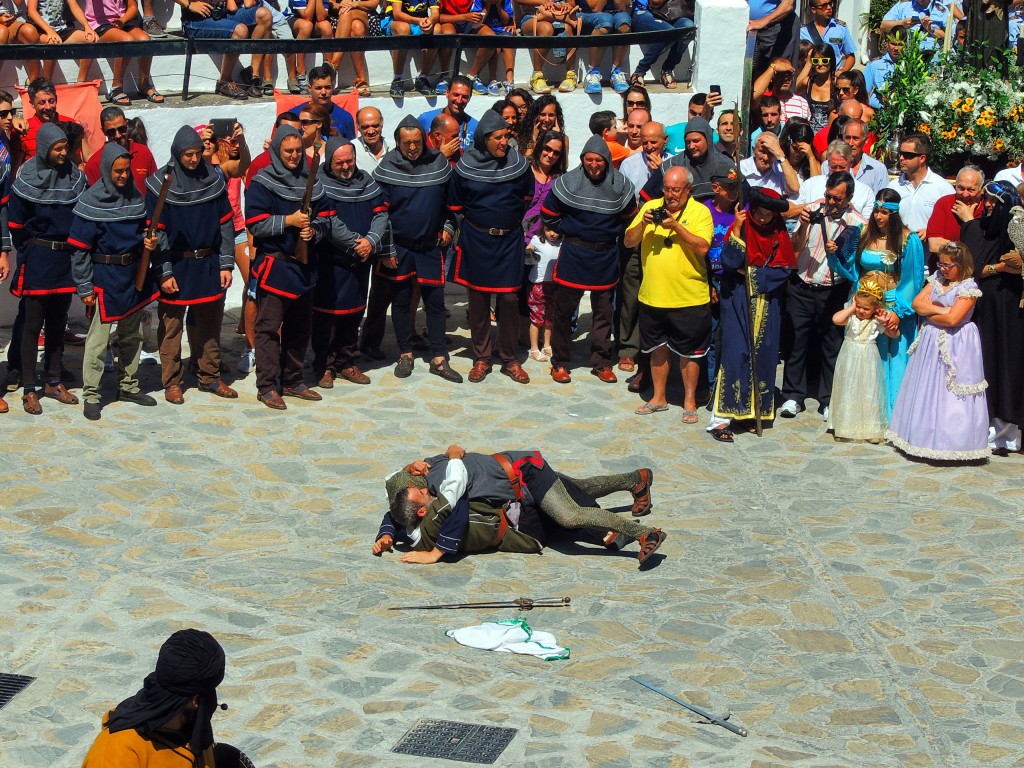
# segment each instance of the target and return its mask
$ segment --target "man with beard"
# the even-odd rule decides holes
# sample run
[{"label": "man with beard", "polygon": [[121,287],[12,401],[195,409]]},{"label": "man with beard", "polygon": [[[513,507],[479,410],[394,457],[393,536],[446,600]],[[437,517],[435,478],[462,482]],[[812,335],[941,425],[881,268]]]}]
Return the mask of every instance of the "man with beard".
[{"label": "man with beard", "polygon": [[481,382],[490,372],[493,352],[490,321],[491,295],[495,297],[498,354],[502,364],[499,371],[517,383],[526,384],[530,379],[516,357],[520,319],[517,294],[523,282],[525,245],[522,233],[522,221],[533,192],[533,175],[529,164],[517,150],[509,148],[510,129],[498,113],[489,110],[478,124],[472,147],[459,159],[450,188],[449,209],[462,217],[456,253],[455,281],[466,287],[474,364],[469,376],[470,382]]},{"label": "man with beard", "polygon": [[225,656],[222,646],[209,633],[194,629],[176,631],[161,645],[155,670],[146,677],[142,689],[103,715],[102,729],[84,759],[83,768],[98,768],[138,766],[179,766],[183,768],[239,768],[252,765],[235,747],[222,743],[214,744],[212,718],[218,707],[216,688],[224,680]]},{"label": "man with beard", "polygon": [[17,250],[18,261],[11,292],[23,300],[25,319],[21,330],[20,367],[24,391],[23,405],[27,413],[38,416],[43,411],[36,390],[36,372],[39,334],[45,325],[44,395],[53,397],[63,404],[74,405],[79,402],[60,380],[60,363],[71,295],[76,291],[71,271],[71,252],[76,249],[67,242],[72,219],[71,212],[86,188],[85,176],[68,160],[68,139],[56,124],[46,123],[38,131],[35,156],[21,167],[11,189],[9,208],[9,225],[14,246]]},{"label": "man with beard", "polygon": [[625,226],[637,210],[635,191],[631,182],[612,166],[611,156],[603,139],[592,135],[581,152],[581,166],[559,177],[544,201],[541,213],[544,225],[562,234],[562,247],[554,269],[555,295],[555,314],[552,330],[552,379],[559,383],[569,383],[571,379],[569,369],[571,333],[570,326],[585,291],[590,291],[592,316],[590,371],[604,383],[615,383],[617,378],[611,367],[613,350],[611,340],[613,319],[612,296],[618,281],[619,254]]},{"label": "man with beard", "polygon": [[[246,225],[252,235],[256,254],[252,271],[256,279],[257,316],[255,326],[257,399],[274,410],[286,410],[282,394],[309,401],[318,401],[323,398],[302,381],[303,362],[311,331],[313,295],[317,274],[316,255],[312,245],[330,228],[330,211],[327,207],[322,183],[315,181],[310,199],[311,210],[307,213],[302,210],[310,169],[305,157],[301,135],[295,128],[283,126],[276,130],[270,146],[271,164],[255,175],[246,195]],[[301,261],[296,255],[301,240],[307,250],[307,257]]]},{"label": "man with beard", "polygon": [[[140,195],[145,195],[145,180],[157,170],[155,159],[147,146],[132,141],[128,136],[127,120],[122,109],[117,106],[108,106],[100,112],[101,128],[109,143],[114,143],[124,148],[129,154],[131,165],[131,173]],[[102,179],[101,166],[104,148],[102,147],[90,157],[83,170],[91,186]]]},{"label": "man with beard", "polygon": [[426,147],[425,131],[415,117],[409,115],[400,122],[395,133],[397,148],[386,153],[372,174],[384,191],[395,249],[395,258],[379,260],[376,272],[381,280],[369,306],[360,346],[371,353],[378,348],[383,334],[385,312],[391,307],[393,324],[400,353],[394,374],[401,379],[410,376],[414,366],[412,343],[413,328],[410,301],[414,283],[418,283],[425,308],[431,355],[430,373],[454,383],[462,383],[462,378],[448,363],[444,300],[445,268],[444,251],[451,244],[454,228],[448,216],[448,183],[453,171],[447,159],[439,153]]},{"label": "man with beard", "polygon": [[74,209],[74,218],[68,240],[77,249],[72,255],[72,273],[82,302],[92,314],[83,356],[83,376],[84,416],[90,420],[99,420],[101,410],[99,389],[104,369],[104,362],[113,324],[117,323],[117,364],[119,372],[118,399],[144,406],[156,406],[156,399],[140,391],[137,375],[143,339],[141,324],[143,307],[158,297],[159,292],[149,272],[142,291],[136,289],[136,275],[144,244],[156,250],[157,238],[146,238],[146,206],[132,176],[132,158],[128,149],[113,141],[104,146],[100,180],[84,193]]},{"label": "man with beard", "polygon": [[651,500],[652,470],[646,468],[619,474],[576,479],[555,472],[539,451],[508,451],[492,454],[468,453],[458,445],[451,445],[445,454],[417,461],[389,477],[385,483],[390,506],[371,550],[375,556],[389,550],[396,539],[410,543],[413,550],[402,557],[403,562],[428,564],[437,562],[446,554],[487,550],[539,553],[549,535],[559,529],[589,529],[605,533],[604,545],[617,548],[621,537],[637,538],[640,548],[637,557],[642,566],[668,536],[663,531],[621,517],[598,506],[596,499],[621,490],[633,495],[632,517],[646,516],[653,506]]},{"label": "man with beard", "polygon": [[318,276],[313,298],[312,345],[314,356],[313,367],[321,388],[332,388],[336,376],[357,384],[370,384],[370,379],[355,365],[358,354],[358,331],[366,307],[371,267],[374,259],[382,256],[393,257],[384,193],[370,175],[357,167],[355,145],[342,137],[333,137],[327,141],[324,161],[318,172],[318,178],[325,191],[327,208],[335,213],[332,223],[335,233],[331,244],[321,244],[318,256]]},{"label": "man with beard", "polygon": [[666,159],[659,170],[652,172],[641,193],[641,201],[645,202],[662,196],[664,172],[675,166],[684,166],[689,170],[693,186],[692,197],[700,202],[714,195],[711,186],[712,176],[726,174],[733,164],[731,160],[714,148],[712,128],[705,118],[693,117],[688,121],[685,136],[685,151]]},{"label": "man with beard", "polygon": [[172,175],[158,230],[159,244],[153,259],[160,288],[158,316],[158,339],[165,399],[172,404],[184,404],[182,391],[183,369],[181,356],[185,314],[189,310],[195,321],[194,331],[190,335],[196,346],[191,351],[193,359],[198,359],[198,377],[200,389],[223,398],[237,398],[237,393],[221,381],[220,335],[226,291],[231,285],[234,262],[234,233],[231,208],[223,176],[204,161],[202,140],[193,128],[184,125],[176,134],[171,147],[171,161],[148,179],[146,201],[148,217],[152,220],[165,175]]}]

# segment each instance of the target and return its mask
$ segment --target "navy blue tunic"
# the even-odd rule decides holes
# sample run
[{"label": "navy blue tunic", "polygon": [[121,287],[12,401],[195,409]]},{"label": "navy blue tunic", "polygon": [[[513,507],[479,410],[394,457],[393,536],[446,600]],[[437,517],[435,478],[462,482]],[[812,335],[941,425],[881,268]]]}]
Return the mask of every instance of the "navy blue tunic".
[{"label": "navy blue tunic", "polygon": [[17,266],[10,290],[16,297],[72,293],[76,290],[71,271],[71,251],[55,251],[40,245],[27,242],[29,238],[39,238],[52,241],[66,241],[73,217],[72,211],[77,201],[64,204],[49,204],[37,203],[24,199],[12,190],[9,202],[9,226],[14,246],[17,250]]},{"label": "navy blue tunic", "polygon": [[[636,205],[632,202],[618,216],[568,208],[550,191],[543,202],[541,213],[544,224],[557,230],[564,237],[552,277],[555,283],[582,290],[609,290],[617,285],[619,278],[619,243],[626,225],[636,213]],[[605,249],[597,250],[564,241],[571,237],[594,243],[604,242],[613,244]]]},{"label": "navy blue tunic", "polygon": [[[447,207],[449,183],[422,187],[411,187],[392,185],[378,181],[383,191],[390,218],[397,260],[397,268],[388,268],[378,262],[376,272],[380,277],[394,281],[402,281],[415,278],[423,285],[444,285],[445,279],[444,250],[438,245],[423,246],[424,243],[435,243],[444,231],[448,217]],[[414,249],[412,245],[421,245]]]},{"label": "navy blue tunic", "polygon": [[[314,293],[314,311],[335,315],[356,314],[365,311],[373,262],[372,258],[362,261],[348,251],[324,240],[319,246],[317,283]],[[327,205],[352,233],[369,238],[377,252],[381,244],[376,233],[369,235],[375,216],[386,213],[386,204],[382,194],[371,199],[357,202],[339,201],[328,196]]]},{"label": "navy blue tunic", "polygon": [[128,265],[92,263],[92,253],[112,255],[134,252],[139,258],[146,229],[144,218],[113,221],[91,221],[75,215],[67,241],[79,249],[73,254],[74,272],[80,295],[95,293],[97,309],[103,322],[110,323],[121,319],[140,309],[158,297],[159,291],[153,269],[148,270],[147,280],[142,291],[136,291],[135,282],[138,265],[137,259]]},{"label": "navy blue tunic", "polygon": [[[299,238],[297,228],[284,226],[284,218],[301,208],[301,202],[286,200],[268,190],[255,178],[246,191],[246,225],[253,237],[256,254],[252,269],[258,288],[288,298],[295,299],[312,290],[317,280],[317,259],[316,238],[307,246],[308,264],[302,264],[290,258],[280,258],[280,254],[290,257],[294,255]],[[320,235],[327,229],[332,211],[328,209],[324,196],[311,203],[312,225]]]},{"label": "navy blue tunic", "polygon": [[[160,279],[173,274],[179,289],[177,294],[159,293],[160,303],[175,305],[189,305],[220,301],[226,293],[221,287],[220,270],[233,268],[233,236],[232,211],[226,192],[219,197],[193,205],[177,206],[167,201],[164,207],[159,225],[160,249],[154,257]],[[187,258],[173,255],[175,252],[204,250],[212,248],[213,254],[202,258]],[[146,202],[148,217],[152,218],[158,197],[147,189]]]},{"label": "navy blue tunic", "polygon": [[[520,176],[500,183],[488,183],[453,174],[448,208],[465,216],[460,227],[456,253],[455,281],[472,289],[500,293],[516,292],[521,288],[524,274],[525,245],[522,224],[527,206],[532,199],[534,188],[534,177],[528,167]],[[510,230],[507,235],[495,236],[480,228]]]}]

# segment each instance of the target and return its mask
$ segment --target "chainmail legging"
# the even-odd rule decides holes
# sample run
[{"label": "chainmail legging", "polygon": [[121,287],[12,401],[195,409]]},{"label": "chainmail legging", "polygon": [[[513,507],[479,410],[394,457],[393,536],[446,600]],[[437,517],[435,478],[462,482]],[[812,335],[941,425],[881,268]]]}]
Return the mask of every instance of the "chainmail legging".
[{"label": "chainmail legging", "polygon": [[575,479],[561,474],[540,502],[541,510],[561,526],[569,529],[588,528],[603,532],[614,531],[636,539],[654,529],[634,522],[632,518],[622,516],[598,507],[582,507],[576,503],[563,483],[563,478],[573,483],[590,496],[599,498],[617,491],[629,491],[640,482],[640,474],[636,471],[615,475],[604,475],[580,479]]}]

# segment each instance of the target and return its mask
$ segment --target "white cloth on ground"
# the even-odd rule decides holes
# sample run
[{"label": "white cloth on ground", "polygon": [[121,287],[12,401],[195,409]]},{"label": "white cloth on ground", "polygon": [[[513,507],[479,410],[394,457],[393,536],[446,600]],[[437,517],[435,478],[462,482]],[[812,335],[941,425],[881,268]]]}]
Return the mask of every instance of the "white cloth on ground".
[{"label": "white cloth on ground", "polygon": [[558,660],[570,658],[570,649],[559,645],[552,634],[545,632],[532,630],[524,619],[506,619],[453,630],[447,630],[445,634],[465,646],[485,650],[533,656],[545,660]]}]

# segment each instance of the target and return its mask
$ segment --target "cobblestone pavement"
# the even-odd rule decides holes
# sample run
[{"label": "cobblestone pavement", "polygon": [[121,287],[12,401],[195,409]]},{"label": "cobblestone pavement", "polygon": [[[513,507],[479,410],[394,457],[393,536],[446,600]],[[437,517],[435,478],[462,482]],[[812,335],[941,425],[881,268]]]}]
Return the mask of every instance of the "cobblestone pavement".
[{"label": "cobblestone pavement", "polygon": [[[538,363],[527,361],[534,383],[523,388],[496,372],[482,384],[454,386],[429,375],[421,360],[410,379],[396,380],[389,366],[370,370],[371,387],[339,383],[318,405],[291,401],[285,414],[258,405],[251,377],[235,382],[242,397],[230,403],[189,389],[185,407],[108,404],[97,424],[47,398],[42,417],[27,417],[15,396],[1,423],[5,458],[0,583],[5,629],[0,635],[0,670],[39,678],[0,712],[0,766],[78,766],[107,708],[135,690],[153,666],[158,646],[173,630],[191,626],[209,629],[225,645],[229,661],[215,733],[245,750],[259,767],[451,765],[388,752],[419,718],[444,718],[520,729],[497,765],[530,767],[835,766],[1024,766],[1024,655],[1021,456],[972,467],[931,466],[907,461],[886,447],[832,442],[812,409],[758,437],[741,434],[733,447],[714,443],[701,426],[682,426],[678,397],[670,413],[633,417],[639,398],[588,375],[580,344],[573,384],[557,386]],[[638,572],[634,546],[613,554],[589,541],[562,544],[540,556],[489,554],[431,566],[411,566],[369,552],[383,509],[382,476],[412,460],[441,450],[451,441],[474,450],[539,448],[560,471],[581,475],[646,466],[655,468],[653,523],[670,532],[657,567]],[[465,649],[443,636],[446,629],[513,615],[513,611],[388,612],[395,604],[509,598],[571,595],[572,609],[536,610],[525,617],[572,648],[571,660],[550,662]],[[746,740],[708,724],[628,679],[636,674],[693,703],[732,715],[751,732]],[[242,345],[229,318],[223,332],[233,362]],[[454,304],[449,330],[463,343],[463,304]],[[159,387],[157,367],[143,367],[143,388]],[[465,374],[472,363],[461,350],[453,365]],[[608,499],[628,515],[626,494]]]}]

